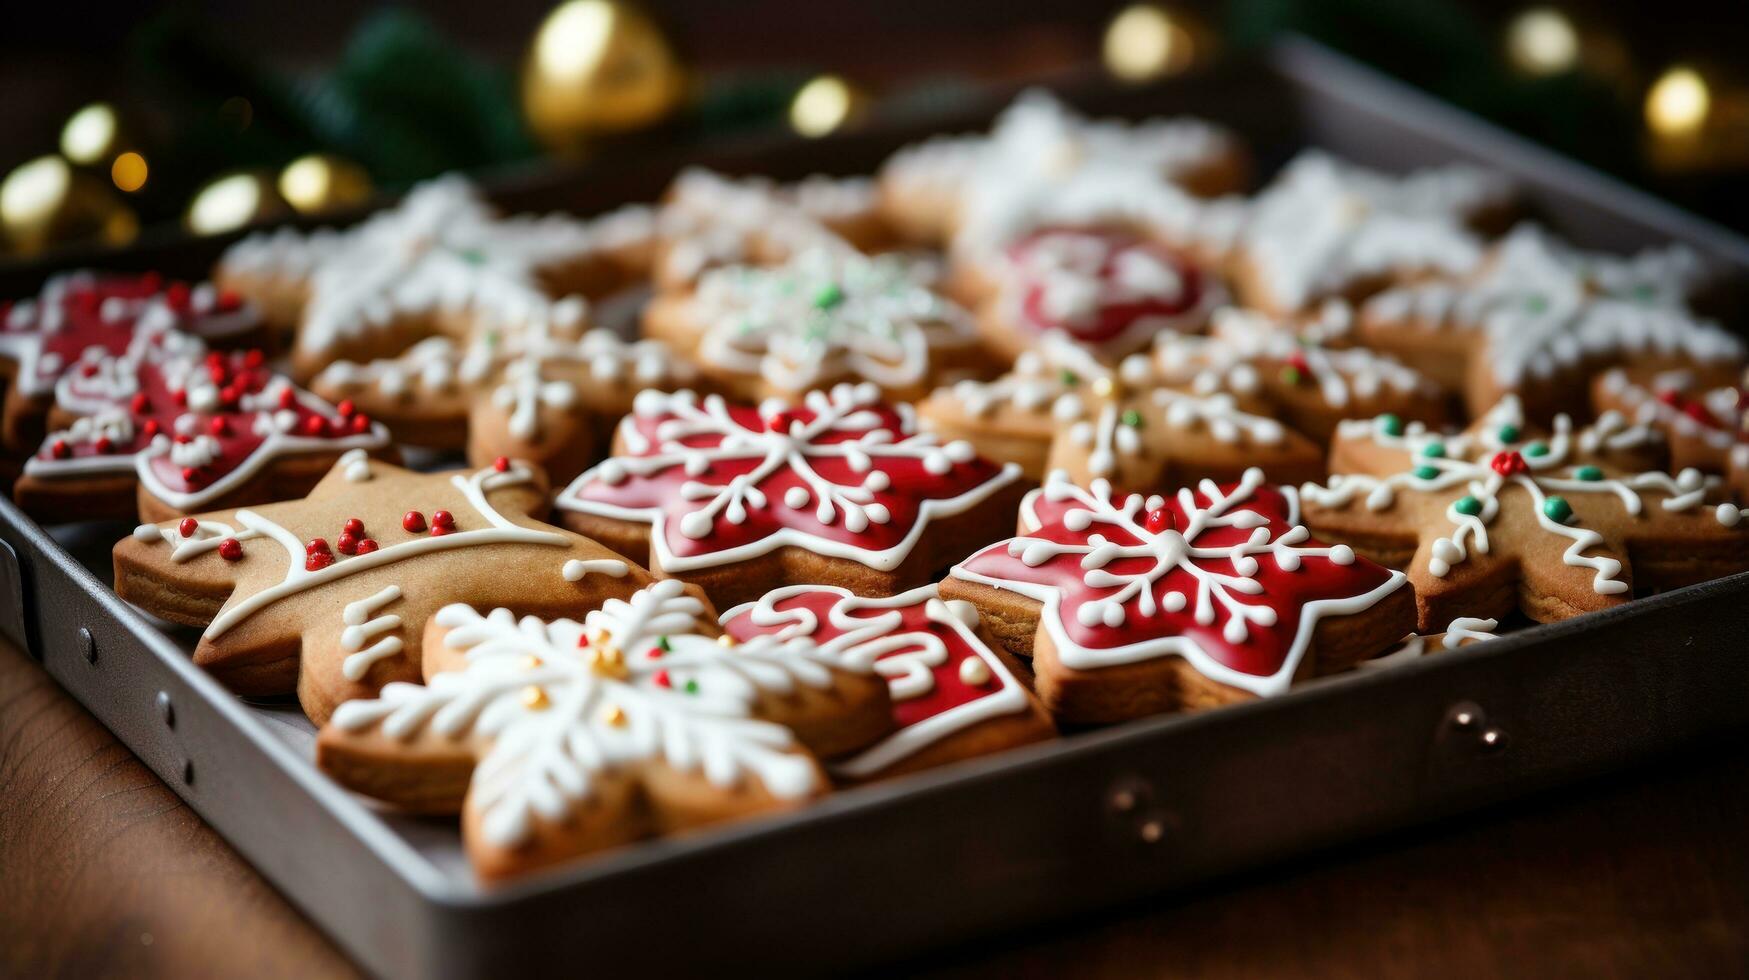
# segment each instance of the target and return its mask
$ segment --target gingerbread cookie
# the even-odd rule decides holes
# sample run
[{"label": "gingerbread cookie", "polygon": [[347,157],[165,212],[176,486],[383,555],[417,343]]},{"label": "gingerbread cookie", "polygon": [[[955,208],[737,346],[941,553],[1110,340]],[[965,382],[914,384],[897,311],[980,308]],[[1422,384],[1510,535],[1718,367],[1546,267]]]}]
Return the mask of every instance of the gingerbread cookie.
[{"label": "gingerbread cookie", "polygon": [[1098,477],[1124,488],[1138,490],[1189,483],[1204,478],[1230,481],[1259,464],[1286,481],[1324,473],[1323,448],[1286,427],[1276,419],[1246,411],[1230,392],[1193,393],[1166,382],[1153,358],[1135,353],[1111,369],[1076,345],[1052,335],[1021,357],[1012,373],[991,383],[965,382],[939,390],[918,408],[925,426],[947,439],[964,439],[990,458],[1014,460],[1034,482],[1051,470],[1063,470],[1071,480],[1085,485]]},{"label": "gingerbread cookie", "polygon": [[878,737],[892,723],[884,685],[870,671],[871,656],[851,656],[810,643],[756,637],[732,646],[720,642],[707,607],[672,579],[606,604],[583,621],[520,619],[502,608],[483,615],[460,603],[439,609],[423,633],[429,675],[426,685],[390,683],[377,699],[343,702],[317,737],[317,762],[324,770],[349,787],[414,810],[440,813],[461,811],[464,847],[481,878],[498,880],[639,839],[788,808],[825,792],[828,785],[813,756]]},{"label": "gingerbread cookie", "polygon": [[1617,367],[1604,372],[1592,380],[1592,405],[1601,412],[1617,412],[1634,423],[1658,428],[1669,444],[1671,469],[1694,467],[1704,472],[1724,475],[1727,487],[1741,500],[1749,501],[1749,396],[1743,383],[1711,386],[1702,384],[1696,372],[1688,370],[1659,370],[1642,367]]},{"label": "gingerbread cookie", "polygon": [[155,273],[133,275],[74,272],[51,279],[37,297],[0,305],[0,374],[7,386],[4,410],[0,414],[0,440],[9,451],[24,455],[41,443],[57,382],[71,371],[82,370],[106,356],[125,355],[137,336],[176,331],[225,347],[261,346],[272,340],[255,307],[242,301],[237,294],[209,285],[170,281]]},{"label": "gingerbread cookie", "polygon": [[547,486],[538,471],[509,459],[473,472],[419,474],[357,455],[344,459],[302,500],[199,515],[164,524],[144,524],[114,548],[116,591],[123,598],[167,620],[206,628],[194,651],[194,660],[240,694],[267,695],[297,691],[305,713],[320,724],[340,701],[374,695],[384,684],[421,677],[418,637],[427,620],[444,605],[460,601],[550,616],[578,613],[611,597],[624,597],[650,583],[650,574],[585,538],[541,523],[529,515],[546,512]]},{"label": "gingerbread cookie", "polygon": [[729,266],[706,272],[693,293],[658,295],[644,311],[644,333],[668,344],[697,365],[697,370],[731,396],[751,400],[766,397],[795,399],[809,391],[842,382],[873,382],[891,399],[919,399],[938,383],[984,372],[989,361],[966,311],[932,291],[933,265],[897,255],[866,257],[859,253],[808,250],[775,267]]},{"label": "gingerbread cookie", "polygon": [[1228,391],[1253,410],[1274,417],[1321,444],[1328,443],[1341,420],[1389,413],[1438,425],[1452,418],[1453,399],[1450,393],[1422,373],[1386,355],[1353,345],[1351,308],[1344,301],[1326,301],[1315,317],[1282,323],[1257,312],[1228,307],[1215,312],[1209,336],[1159,335],[1152,354],[1163,381],[1200,394]]},{"label": "gingerbread cookie", "polygon": [[1429,634],[1410,634],[1395,648],[1377,657],[1361,662],[1358,667],[1370,669],[1390,667],[1417,660],[1434,653],[1458,649],[1497,638],[1498,620],[1470,617],[1460,617],[1453,620],[1440,632]]},{"label": "gingerbread cookie", "polygon": [[809,394],[799,405],[770,400],[756,407],[693,394],[644,391],[616,433],[615,456],[581,474],[554,502],[565,524],[637,560],[647,555],[652,572],[697,583],[722,607],[753,600],[775,586],[802,582],[843,586],[862,595],[888,595],[926,583],[934,572],[973,547],[1006,534],[1021,492],[1018,466],[991,463],[962,441],[943,443],[918,430],[910,406],[884,404],[873,384],[843,385]]},{"label": "gingerbread cookie", "polygon": [[1248,171],[1245,152],[1231,132],[1197,119],[1154,119],[1138,122],[1086,119],[1041,89],[1023,93],[998,118],[988,136],[938,137],[899,151],[883,165],[878,178],[881,206],[889,222],[912,241],[936,246],[951,240],[965,223],[996,220],[999,212],[1027,208],[1049,196],[1051,189],[1088,171],[1133,173],[1151,182],[1171,184],[1208,197],[1240,189]]},{"label": "gingerbread cookie", "polygon": [[1644,453],[1647,442],[1660,443],[1649,429],[1619,425],[1576,429],[1564,414],[1546,436],[1529,428],[1517,403],[1509,397],[1462,435],[1442,436],[1410,429],[1394,418],[1344,424],[1331,451],[1333,475],[1327,484],[1302,487],[1306,522],[1317,532],[1394,567],[1407,567],[1420,606],[1420,629],[1431,630],[1459,615],[1501,616],[1518,608],[1535,621],[1554,621],[1627,602],[1635,589],[1652,590],[1690,584],[1749,568],[1749,537],[1716,507],[1723,499],[1718,479],[1689,469],[1673,474],[1658,469],[1634,470],[1619,461]]},{"label": "gingerbread cookie", "polygon": [[1491,227],[1510,209],[1511,186],[1499,175],[1463,165],[1426,169],[1399,178],[1347,164],[1319,151],[1307,151],[1294,160],[1252,204],[1231,258],[1231,278],[1244,305],[1281,317],[1306,311],[1333,297],[1357,301],[1396,282],[1431,275],[1457,277],[1473,271],[1483,259],[1483,242],[1476,230]]},{"label": "gingerbread cookie", "polygon": [[1342,669],[1381,652],[1413,628],[1415,603],[1402,575],[1358,557],[1348,546],[1320,544],[1300,525],[1295,491],[1266,485],[1261,471],[1252,468],[1238,483],[1219,486],[1210,481],[1172,496],[1116,495],[1104,480],[1084,489],[1056,473],[1021,508],[1023,534],[985,549],[955,567],[940,587],[943,598],[971,601],[1009,651],[1031,658],[1040,699],[1058,719],[1071,722],[1114,722],[1160,712],[1206,707],[1283,692],[1295,678]]},{"label": "gingerbread cookie", "polygon": [[896,731],[877,743],[828,765],[834,776],[852,781],[885,778],[1052,737],[1056,733],[1049,717],[1015,673],[1022,669],[982,626],[977,609],[964,601],[941,601],[933,584],[892,597],[868,598],[831,586],[797,585],[778,589],[723,614],[721,624],[728,634],[744,642],[766,635],[784,643],[804,641],[858,663],[872,658],[875,670],[889,681]]},{"label": "gingerbread cookie", "polygon": [[381,454],[389,450],[388,430],[348,404],[336,409],[267,369],[262,351],[210,352],[191,334],[137,332],[125,355],[86,359],[59,380],[51,420],[66,427],[50,433],[15,485],[14,496],[23,509],[44,521],[139,517],[154,522],[203,510],[241,506],[303,496],[345,455]]},{"label": "gingerbread cookie", "polygon": [[1705,374],[1712,383],[1728,383],[1740,373],[1746,353],[1742,342],[1711,322],[1695,317],[1684,304],[1693,258],[1683,251],[1648,252],[1629,260],[1578,252],[1532,225],[1524,225],[1502,240],[1474,276],[1402,285],[1373,297],[1361,309],[1356,337],[1367,346],[1394,354],[1463,394],[1472,414],[1481,414],[1505,395],[1517,395],[1530,419],[1545,421],[1557,413],[1585,410],[1588,380],[1599,370],[1629,362],[1646,370],[1689,369]]}]

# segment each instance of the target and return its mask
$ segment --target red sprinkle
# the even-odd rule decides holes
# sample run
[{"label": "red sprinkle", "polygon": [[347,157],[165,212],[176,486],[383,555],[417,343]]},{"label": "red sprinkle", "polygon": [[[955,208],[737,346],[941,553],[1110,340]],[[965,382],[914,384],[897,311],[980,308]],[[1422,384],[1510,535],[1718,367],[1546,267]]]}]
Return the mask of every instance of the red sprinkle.
[{"label": "red sprinkle", "polygon": [[344,417],[350,418],[357,411],[355,403],[349,398],[338,403],[337,408],[338,412]]},{"label": "red sprinkle", "polygon": [[185,389],[178,388],[172,391],[172,397],[174,402],[179,406],[187,406],[187,393]]},{"label": "red sprinkle", "polygon": [[346,520],[343,525],[343,532],[352,535],[356,538],[362,538],[364,534],[364,524],[361,519],[354,517]]},{"label": "red sprinkle", "polygon": [[493,463],[493,468],[498,472],[507,472],[510,466],[510,460],[504,456],[498,456]]},{"label": "red sprinkle", "polygon": [[366,538],[359,541],[356,547],[356,553],[361,555],[370,553],[378,550],[379,545],[374,539]]},{"label": "red sprinkle", "polygon": [[342,554],[351,555],[356,554],[358,539],[355,535],[344,531],[337,537],[334,548]]},{"label": "red sprinkle", "polygon": [[326,553],[330,552],[330,546],[324,538],[318,537],[310,540],[306,546],[306,554]]},{"label": "red sprinkle", "polygon": [[1490,464],[1492,469],[1497,473],[1503,476],[1512,476],[1526,472],[1528,467],[1522,455],[1516,451],[1507,451],[1496,454]]},{"label": "red sprinkle", "polygon": [[1665,404],[1674,407],[1678,406],[1682,399],[1681,393],[1673,389],[1666,389],[1656,393],[1657,400]]},{"label": "red sprinkle", "polygon": [[668,670],[659,670],[653,675],[652,679],[657,686],[665,688],[672,688],[672,683]]},{"label": "red sprinkle", "polygon": [[290,409],[296,404],[295,391],[289,386],[281,390],[278,400],[278,404],[281,409]]},{"label": "red sprinkle", "polygon": [[455,531],[454,525],[434,525],[430,529],[429,534],[434,537],[446,535]]},{"label": "red sprinkle", "polygon": [[222,558],[228,561],[239,561],[243,555],[240,543],[236,538],[227,538],[221,542],[218,548],[218,552]]},{"label": "red sprinkle", "polygon": [[190,298],[190,290],[188,284],[181,282],[174,282],[169,285],[165,291],[165,301],[173,311],[181,312],[187,309]]},{"label": "red sprinkle", "polygon": [[1717,427],[1717,421],[1705,405],[1698,401],[1690,401],[1682,407],[1682,411],[1693,420],[1709,427]]},{"label": "red sprinkle", "polygon": [[216,436],[223,436],[228,434],[230,430],[229,424],[225,418],[221,416],[214,416],[209,421],[209,428],[212,434]]},{"label": "red sprinkle", "polygon": [[113,441],[107,436],[100,436],[94,444],[95,451],[100,454],[108,454],[113,450],[114,446]]},{"label": "red sprinkle", "polygon": [[[265,353],[260,349],[250,349],[244,355],[244,364],[249,368],[254,369],[262,367],[265,362]],[[225,294],[221,293],[222,298]]]},{"label": "red sprinkle", "polygon": [[781,433],[787,433],[791,424],[794,420],[793,413],[785,410],[772,413],[766,418],[765,422],[769,431]]},{"label": "red sprinkle", "polygon": [[147,419],[143,424],[142,429],[145,435],[149,438],[156,436],[159,432],[161,427],[157,419]]},{"label": "red sprinkle", "polygon": [[196,485],[200,474],[198,470],[193,467],[183,467],[180,474],[184,483],[191,485]]},{"label": "red sprinkle", "polygon": [[319,552],[306,555],[305,570],[312,572],[318,571],[333,564],[336,560],[331,552]]},{"label": "red sprinkle", "polygon": [[134,395],[130,403],[131,410],[136,414],[142,414],[150,410],[150,403],[146,395],[142,392]]},{"label": "red sprinkle", "polygon": [[94,363],[86,363],[81,366],[81,372],[83,376],[88,378],[96,375],[99,369],[98,365]]},{"label": "red sprinkle", "polygon": [[423,514],[418,511],[407,511],[401,522],[404,529],[410,533],[420,533],[426,530],[426,523]]},{"label": "red sprinkle", "polygon": [[185,538],[193,537],[198,529],[199,524],[198,520],[192,517],[183,518],[179,523],[178,530],[181,536]]},{"label": "red sprinkle", "polygon": [[1174,522],[1172,515],[1164,508],[1157,508],[1146,513],[1144,525],[1147,531],[1157,534],[1173,528]]},{"label": "red sprinkle", "polygon": [[63,439],[56,439],[51,446],[51,455],[57,459],[63,459],[68,458],[71,454],[71,449],[67,442]]},{"label": "red sprinkle", "polygon": [[354,433],[362,434],[368,431],[371,425],[371,421],[369,417],[363,413],[359,413],[352,416],[350,427]]},{"label": "red sprinkle", "polygon": [[187,444],[192,441],[192,437],[186,434],[179,433],[174,436],[174,441],[178,444]]},{"label": "red sprinkle", "polygon": [[215,306],[218,311],[225,312],[234,311],[242,305],[242,298],[234,291],[226,289],[219,291],[215,299]]},{"label": "red sprinkle", "polygon": [[320,415],[311,415],[305,418],[303,427],[306,434],[312,436],[320,436],[324,434],[327,426],[325,421]]},{"label": "red sprinkle", "polygon": [[433,513],[431,520],[433,526],[449,528],[453,529],[455,525],[453,514],[445,510],[438,510]]}]

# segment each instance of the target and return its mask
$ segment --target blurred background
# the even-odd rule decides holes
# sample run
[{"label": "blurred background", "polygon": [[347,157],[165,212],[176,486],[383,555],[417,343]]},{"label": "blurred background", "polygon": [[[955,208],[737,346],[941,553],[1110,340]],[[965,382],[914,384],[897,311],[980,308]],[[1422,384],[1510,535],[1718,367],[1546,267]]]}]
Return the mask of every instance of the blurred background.
[{"label": "blurred background", "polygon": [[0,38],[0,232],[0,264],[50,257],[58,250],[125,243],[182,229],[216,235],[268,217],[338,213],[447,169],[511,174],[571,160],[635,160],[639,152],[787,130],[809,138],[853,129],[873,112],[886,119],[944,111],[988,86],[1101,73],[1118,85],[1202,72],[1290,33],[1304,33],[1433,93],[1725,224],[1749,233],[1749,15],[1738,2],[1545,3],[1482,0],[1250,0],[1129,4],[1022,0],[886,0],[877,4],[686,0],[502,0],[380,5],[321,0],[162,4],[101,2],[16,5]]}]

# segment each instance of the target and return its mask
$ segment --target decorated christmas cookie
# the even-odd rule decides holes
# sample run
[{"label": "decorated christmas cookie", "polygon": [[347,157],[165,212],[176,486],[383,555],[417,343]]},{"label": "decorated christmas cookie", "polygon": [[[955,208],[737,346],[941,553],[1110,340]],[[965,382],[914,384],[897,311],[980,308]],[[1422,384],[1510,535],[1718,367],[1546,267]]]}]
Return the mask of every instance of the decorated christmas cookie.
[{"label": "decorated christmas cookie", "polygon": [[1481,414],[1505,394],[1517,395],[1530,418],[1545,421],[1558,412],[1582,411],[1587,405],[1587,381],[1597,370],[1628,363],[1650,370],[1687,369],[1707,374],[1714,383],[1730,383],[1740,371],[1746,354],[1742,342],[1711,322],[1696,318],[1684,303],[1695,259],[1684,250],[1653,251],[1627,260],[1578,252],[1528,224],[1503,239],[1473,276],[1402,285],[1375,296],[1362,307],[1356,336],[1362,344],[1394,354],[1463,394],[1472,413]]},{"label": "decorated christmas cookie", "polygon": [[875,386],[842,384],[794,403],[768,400],[755,407],[690,393],[643,392],[617,432],[613,457],[583,473],[554,502],[566,525],[638,560],[647,555],[654,573],[698,583],[721,607],[755,599],[776,586],[802,582],[843,586],[861,595],[889,595],[924,583],[955,557],[1008,533],[1021,492],[1018,466],[990,463],[963,441],[941,442],[918,430],[910,406],[883,404]]},{"label": "decorated christmas cookie", "polygon": [[351,406],[332,407],[265,368],[262,351],[210,352],[192,335],[166,331],[137,334],[126,353],[115,357],[94,346],[57,384],[51,422],[65,427],[50,432],[37,454],[28,460],[13,492],[21,507],[42,521],[106,518],[161,520],[198,511],[281,500],[306,494],[343,454],[381,454],[390,447],[387,430]]},{"label": "decorated christmas cookie", "polygon": [[1042,229],[1009,246],[995,275],[998,287],[978,312],[980,330],[990,347],[1012,360],[1034,346],[1042,335],[1060,335],[1108,359],[1144,348],[1159,333],[1201,331],[1211,311],[1225,298],[1224,290],[1206,274],[1167,247],[1125,230]]},{"label": "decorated christmas cookie", "polygon": [[1387,355],[1353,345],[1351,308],[1345,302],[1330,300],[1313,317],[1294,322],[1280,322],[1259,313],[1228,307],[1215,312],[1210,336],[1159,335],[1155,340],[1153,356],[1163,381],[1197,393],[1231,392],[1246,406],[1276,418],[1321,444],[1328,442],[1342,419],[1392,413],[1404,418],[1439,424],[1449,419],[1454,408],[1452,395],[1420,372]]},{"label": "decorated christmas cookie", "polygon": [[1749,395],[1743,382],[1710,386],[1701,383],[1698,373],[1690,370],[1658,370],[1641,367],[1617,367],[1598,375],[1592,382],[1592,405],[1601,412],[1615,412],[1637,425],[1652,426],[1662,432],[1668,444],[1671,469],[1693,468],[1725,476],[1726,484],[1739,500],[1749,501]]},{"label": "decorated christmas cookie", "polygon": [[76,272],[52,279],[35,298],[0,304],[0,375],[6,382],[5,407],[0,416],[0,439],[7,450],[20,454],[32,451],[41,440],[57,383],[70,371],[106,355],[119,356],[127,352],[137,336],[176,331],[225,347],[259,345],[270,339],[256,309],[232,293],[209,285],[169,281],[156,274],[131,275]]},{"label": "decorated christmas cookie", "polygon": [[161,524],[144,524],[113,549],[118,595],[171,622],[205,627],[193,659],[240,694],[265,695],[297,692],[305,712],[320,724],[343,699],[373,696],[384,684],[421,678],[420,635],[428,618],[450,602],[508,607],[532,615],[575,614],[650,584],[650,574],[586,538],[542,524],[529,515],[546,511],[547,487],[539,472],[509,459],[473,472],[418,474],[350,453],[303,500],[201,514]]},{"label": "decorated christmas cookie", "polygon": [[1230,132],[1196,119],[1154,119],[1138,123],[1086,119],[1039,89],[1024,94],[1000,116],[988,136],[940,137],[902,150],[884,164],[879,177],[880,202],[887,219],[913,241],[936,245],[949,241],[968,223],[1000,223],[1013,213],[1040,206],[1057,188],[1090,172],[1132,175],[1153,184],[1172,184],[1198,194],[1216,195],[1239,189],[1248,171],[1244,151]]},{"label": "decorated christmas cookie", "polygon": [[994,634],[1014,653],[1031,657],[1040,699],[1061,721],[1107,722],[1282,693],[1298,677],[1342,669],[1385,650],[1413,628],[1415,603],[1402,575],[1359,557],[1346,545],[1322,545],[1300,524],[1294,490],[1265,485],[1262,471],[1252,469],[1238,483],[1182,489],[1170,497],[1115,494],[1104,480],[1083,489],[1056,472],[1022,504],[1022,535],[982,550],[954,568],[940,588],[943,599],[963,599],[976,605]]},{"label": "decorated christmas cookie", "polygon": [[1482,262],[1484,245],[1474,229],[1492,225],[1506,212],[1512,195],[1503,177],[1461,165],[1419,171],[1400,178],[1346,164],[1318,151],[1308,151],[1291,163],[1251,206],[1231,264],[1234,283],[1245,305],[1279,316],[1310,310],[1330,297],[1356,300],[1398,281],[1428,275],[1463,276]]},{"label": "decorated christmas cookie", "polygon": [[860,664],[873,659],[874,669],[889,682],[897,731],[857,753],[828,764],[834,776],[852,780],[884,778],[1051,737],[1055,731],[1049,717],[1016,674],[1019,667],[988,633],[975,607],[963,601],[942,602],[932,584],[894,597],[866,598],[829,586],[796,585],[773,590],[759,600],[727,611],[720,622],[728,634],[743,642],[766,636],[780,641],[816,643],[823,652]]},{"label": "decorated christmas cookie", "polygon": [[1693,470],[1633,469],[1622,461],[1645,458],[1648,444],[1662,447],[1656,432],[1605,418],[1602,425],[1577,430],[1563,414],[1547,435],[1529,428],[1516,401],[1508,398],[1460,436],[1440,436],[1413,428],[1392,417],[1344,423],[1331,452],[1333,475],[1327,484],[1302,487],[1306,522],[1316,531],[1391,566],[1407,568],[1419,602],[1421,630],[1437,629],[1458,615],[1502,616],[1518,608],[1537,621],[1554,621],[1626,602],[1636,589],[1653,590],[1689,584],[1749,568],[1749,531],[1735,508],[1719,508],[1724,498],[1718,479]]},{"label": "decorated christmas cookie", "polygon": [[804,640],[751,639],[737,645],[718,634],[705,605],[672,579],[607,603],[581,621],[518,618],[504,608],[482,615],[466,604],[439,609],[423,633],[428,682],[388,684],[377,698],[340,704],[317,740],[317,762],[330,775],[357,790],[421,812],[461,812],[465,846],[476,871],[487,880],[501,879],[635,840],[799,805],[829,788],[814,757],[879,737],[892,723],[885,687],[870,669],[875,651],[850,655]]},{"label": "decorated christmas cookie", "polygon": [[1430,654],[1458,649],[1496,638],[1497,620],[1468,617],[1460,617],[1450,622],[1441,632],[1427,634],[1410,634],[1399,646],[1388,652],[1358,665],[1363,668],[1384,668],[1418,660]]},{"label": "decorated christmas cookie", "polygon": [[968,313],[931,290],[932,265],[897,256],[867,257],[859,253],[810,250],[775,267],[729,266],[706,272],[693,293],[659,296],[645,309],[645,334],[666,342],[696,364],[699,371],[734,397],[753,399],[769,396],[791,398],[841,382],[873,382],[887,397],[910,401],[928,392],[935,383],[983,371],[988,360]]},{"label": "decorated christmas cookie", "polygon": [[1073,343],[1051,335],[1021,356],[1011,374],[989,383],[967,381],[937,391],[918,408],[925,427],[945,438],[967,440],[988,458],[1013,460],[1035,482],[1052,470],[1062,469],[1070,480],[1085,485],[1094,479],[1107,479],[1119,487],[1139,490],[1184,484],[1204,478],[1231,481],[1255,465],[1295,481],[1324,474],[1324,449],[1271,417],[1248,411],[1232,393],[1216,389],[1197,393],[1169,384],[1151,357],[1134,353],[1111,369]]}]

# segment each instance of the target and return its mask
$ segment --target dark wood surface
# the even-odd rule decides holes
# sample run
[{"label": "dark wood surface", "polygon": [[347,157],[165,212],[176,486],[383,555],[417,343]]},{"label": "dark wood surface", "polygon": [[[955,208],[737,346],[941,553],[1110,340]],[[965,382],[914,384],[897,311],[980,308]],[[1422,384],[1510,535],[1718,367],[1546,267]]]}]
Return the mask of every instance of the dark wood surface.
[{"label": "dark wood surface", "polygon": [[[945,951],[905,968],[945,976],[1461,976],[1714,977],[1749,972],[1749,734],[1623,774],[1492,812],[1359,845],[1184,896]],[[186,977],[219,974],[267,978],[351,975],[346,959],[32,661],[0,643],[0,976]]]}]

